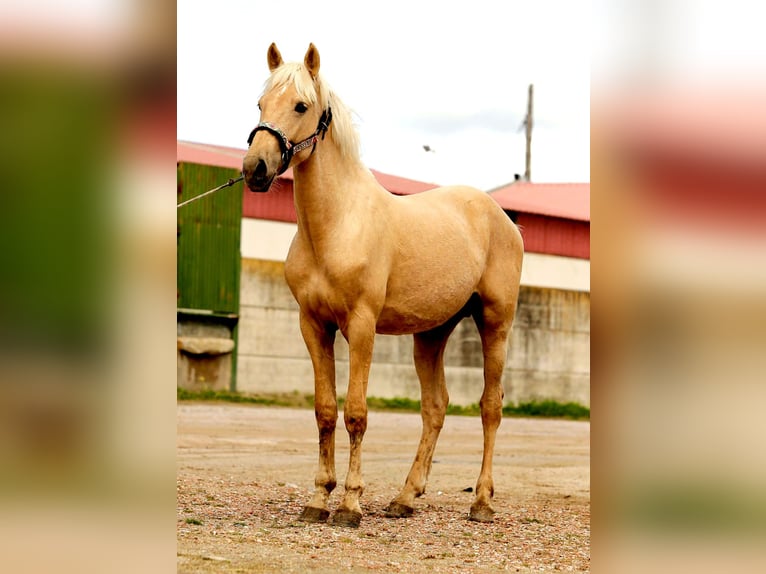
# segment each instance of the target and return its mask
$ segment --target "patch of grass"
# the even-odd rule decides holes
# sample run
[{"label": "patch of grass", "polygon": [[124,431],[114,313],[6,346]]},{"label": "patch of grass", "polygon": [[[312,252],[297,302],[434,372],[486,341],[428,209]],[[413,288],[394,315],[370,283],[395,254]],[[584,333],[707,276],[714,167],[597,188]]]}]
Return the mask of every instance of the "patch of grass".
[{"label": "patch of grass", "polygon": [[196,518],[187,518],[185,521],[186,524],[197,525],[202,525],[202,521]]},{"label": "patch of grass", "polygon": [[[291,393],[254,395],[225,391],[204,390],[200,391],[190,391],[177,388],[177,401],[220,401],[237,403],[304,408],[313,408],[314,396],[310,394]],[[575,402],[562,403],[550,400],[528,402],[503,406],[503,415],[513,417],[528,417],[561,418],[576,420],[590,420],[590,409]],[[367,397],[368,409],[378,411],[420,412],[421,401],[402,397],[393,398]],[[480,406],[475,403],[467,406],[449,404],[447,408],[447,415],[480,416]],[[341,411],[345,401],[345,397],[338,397],[338,407]]]},{"label": "patch of grass", "polygon": [[447,408],[447,414],[451,415],[468,416],[480,416],[480,408],[478,404],[475,403],[470,405],[465,406],[449,404]]},{"label": "patch of grass", "polygon": [[266,395],[254,395],[228,391],[218,391],[209,389],[197,391],[191,391],[177,387],[177,400],[182,401],[218,401],[269,406],[306,407],[313,407],[313,395],[307,394],[301,394],[297,392],[280,394]]},{"label": "patch of grass", "polygon": [[508,405],[503,408],[503,415],[507,416],[528,417],[561,418],[576,420],[589,420],[590,416],[590,409],[577,403],[572,402],[562,403],[550,400],[521,403],[517,405]]},{"label": "patch of grass", "polygon": [[403,411],[420,412],[421,405],[421,401],[401,397],[393,398],[368,397],[367,401],[368,409],[374,410],[391,411]]}]

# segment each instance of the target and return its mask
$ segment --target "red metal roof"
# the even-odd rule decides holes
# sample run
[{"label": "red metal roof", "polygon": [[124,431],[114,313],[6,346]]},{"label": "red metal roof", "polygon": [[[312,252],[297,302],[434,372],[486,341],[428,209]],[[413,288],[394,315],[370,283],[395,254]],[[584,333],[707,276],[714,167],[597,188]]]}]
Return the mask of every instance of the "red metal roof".
[{"label": "red metal roof", "polygon": [[370,170],[378,181],[384,188],[393,193],[399,195],[410,195],[438,187],[438,184],[431,183],[427,183],[398,176],[387,174],[372,169]]},{"label": "red metal roof", "polygon": [[[177,161],[222,167],[226,167],[240,170],[246,150],[221,146],[181,141],[177,141]],[[376,170],[370,170],[383,187],[394,194],[403,195],[413,194],[437,187],[437,184],[423,182],[380,172]],[[293,177],[292,169],[289,169],[279,178],[292,181]]]},{"label": "red metal roof", "polygon": [[[521,226],[526,252],[545,253],[587,259],[590,255],[590,215],[589,204],[590,184],[543,184],[524,182],[516,182],[489,192],[504,210],[518,212],[517,223]],[[293,198],[293,177],[291,168],[276,179],[268,193],[252,193],[243,186],[242,217],[296,223],[296,217]],[[241,149],[177,141],[177,161],[240,169],[245,150]],[[437,185],[370,170],[383,187],[395,194],[408,195],[428,190]]]},{"label": "red metal roof", "polygon": [[590,221],[590,183],[536,183],[519,181],[491,190],[489,193],[504,210],[536,214],[580,221]]},{"label": "red metal roof", "polygon": [[[544,183],[514,182],[508,185],[490,191],[490,195],[506,210],[590,222],[590,183]],[[256,217],[296,222],[292,201],[293,169],[289,169],[276,180],[271,194],[245,194],[243,216]],[[181,141],[177,141],[177,161],[240,169],[246,150],[237,148]],[[398,195],[408,195],[434,188],[437,184],[424,182],[371,170],[378,181],[386,190]]]},{"label": "red metal roof", "polygon": [[177,162],[183,162],[229,168],[241,170],[242,166],[242,161],[245,154],[245,150],[234,148],[181,141],[177,141]]}]

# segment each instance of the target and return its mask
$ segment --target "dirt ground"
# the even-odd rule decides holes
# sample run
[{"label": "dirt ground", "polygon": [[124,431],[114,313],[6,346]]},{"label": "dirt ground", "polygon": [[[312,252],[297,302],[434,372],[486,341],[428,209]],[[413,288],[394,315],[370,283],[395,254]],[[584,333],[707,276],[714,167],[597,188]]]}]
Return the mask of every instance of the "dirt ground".
[{"label": "dirt ground", "polygon": [[[416,501],[416,513],[408,519],[385,519],[383,509],[401,488],[412,461],[420,434],[419,414],[370,412],[363,454],[363,471],[366,487],[362,500],[364,515],[359,529],[298,522],[298,515],[311,494],[317,461],[317,435],[313,412],[305,409],[180,402],[177,411],[177,535],[178,573],[222,572],[291,573],[314,572],[527,572],[590,571],[589,422],[505,418],[499,430],[494,463],[495,523],[481,524],[466,520],[473,494],[465,490],[476,485],[482,454],[481,423],[479,417],[448,416],[437,447],[426,494]],[[348,457],[348,441],[341,414],[336,435],[338,486],[331,498],[331,509],[340,501]]]}]

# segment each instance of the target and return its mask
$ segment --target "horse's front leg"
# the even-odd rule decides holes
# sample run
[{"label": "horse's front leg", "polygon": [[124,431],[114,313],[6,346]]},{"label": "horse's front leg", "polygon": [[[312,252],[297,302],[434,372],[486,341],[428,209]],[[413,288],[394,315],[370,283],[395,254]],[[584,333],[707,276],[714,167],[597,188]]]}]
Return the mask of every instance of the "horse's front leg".
[{"label": "horse's front leg", "polygon": [[334,345],[336,329],[312,320],[309,316],[301,312],[300,323],[301,331],[312,361],[315,381],[315,413],[319,436],[319,464],[315,479],[315,490],[314,495],[301,514],[300,520],[308,522],[324,522],[329,516],[328,502],[330,494],[336,486],[335,461],[335,430],[338,416],[335,381]]},{"label": "horse's front leg", "polygon": [[343,333],[349,344],[349,385],[344,410],[344,419],[350,442],[349,465],[345,485],[345,495],[332,519],[334,523],[342,526],[359,527],[362,515],[359,500],[364,488],[361,466],[362,441],[367,427],[367,410],[366,395],[375,335],[375,319],[369,313],[357,312],[349,322]]}]

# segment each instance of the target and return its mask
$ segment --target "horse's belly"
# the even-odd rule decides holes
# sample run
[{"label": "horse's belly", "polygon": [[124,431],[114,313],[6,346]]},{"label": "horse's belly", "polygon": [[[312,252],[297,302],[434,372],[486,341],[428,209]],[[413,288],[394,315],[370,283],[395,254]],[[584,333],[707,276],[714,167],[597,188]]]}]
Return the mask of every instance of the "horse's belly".
[{"label": "horse's belly", "polygon": [[460,312],[470,297],[471,291],[466,293],[453,296],[446,300],[435,296],[419,301],[411,300],[395,304],[398,302],[387,302],[380,314],[376,326],[376,332],[382,334],[408,334],[426,331],[438,327]]},{"label": "horse's belly", "polygon": [[437,248],[427,251],[432,255],[427,258],[409,258],[395,266],[387,283],[385,301],[376,326],[377,332],[388,334],[398,334],[422,332],[442,325],[459,312],[468,301],[476,289],[481,277],[480,256],[467,250],[462,245],[450,245],[449,253],[455,258],[440,257]]},{"label": "horse's belly", "polygon": [[382,334],[395,335],[408,334],[427,331],[445,323],[452,315],[440,319],[437,319],[403,315],[383,314],[379,319],[376,325],[376,333]]}]

